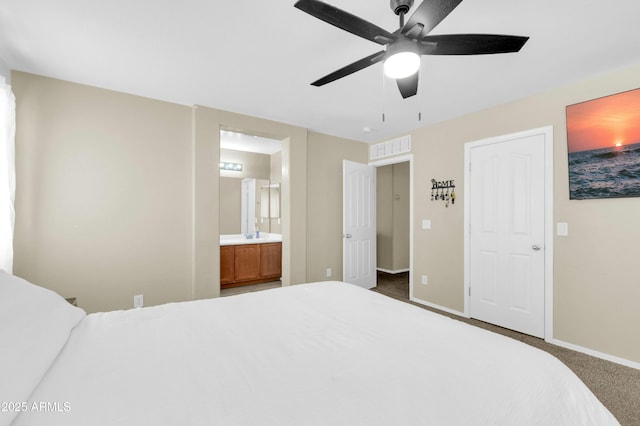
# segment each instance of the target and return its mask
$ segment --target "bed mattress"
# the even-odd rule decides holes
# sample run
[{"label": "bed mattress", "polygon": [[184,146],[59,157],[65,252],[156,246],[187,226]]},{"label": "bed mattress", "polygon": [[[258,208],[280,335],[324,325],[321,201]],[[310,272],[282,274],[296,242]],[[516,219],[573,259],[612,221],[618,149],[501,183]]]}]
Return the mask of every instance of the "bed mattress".
[{"label": "bed mattress", "polygon": [[170,304],[133,310],[91,314],[81,320],[27,403],[43,405],[44,410],[29,409],[15,417],[14,426],[51,425],[367,425],[599,425],[619,424],[611,414],[567,367],[549,354],[512,339],[504,337],[346,283],[325,281],[223,298]]}]

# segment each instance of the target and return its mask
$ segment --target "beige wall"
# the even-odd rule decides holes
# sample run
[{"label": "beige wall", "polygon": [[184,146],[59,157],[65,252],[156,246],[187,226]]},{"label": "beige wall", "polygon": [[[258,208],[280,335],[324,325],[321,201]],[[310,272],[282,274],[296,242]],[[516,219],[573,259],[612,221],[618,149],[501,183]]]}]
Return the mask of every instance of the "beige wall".
[{"label": "beige wall", "polygon": [[[270,181],[274,184],[282,182],[282,152],[280,151],[271,155],[271,159],[270,172],[271,172]],[[271,233],[282,234],[282,222],[280,218],[274,218],[270,220],[269,228]],[[280,206],[280,213],[282,209],[282,203]],[[281,202],[281,196],[280,199]]]},{"label": "beige wall", "polygon": [[409,269],[410,259],[410,176],[410,167],[408,161],[403,163],[393,164],[393,264],[393,270]]},{"label": "beige wall", "polygon": [[390,271],[393,270],[393,165],[387,165],[376,168],[376,243],[377,267]]},{"label": "beige wall", "polygon": [[242,210],[242,179],[220,176],[220,186],[219,222],[220,232],[221,235],[234,234],[241,234]]},{"label": "beige wall", "polygon": [[[219,129],[228,128],[283,140],[282,174],[283,272],[285,285],[326,279],[326,268],[333,268],[333,280],[342,277],[342,204],[341,193],[342,159],[367,162],[367,145],[311,132],[298,127],[204,107],[191,108],[16,72],[11,78],[18,105],[15,273],[67,296],[75,296],[87,311],[129,308],[134,294],[145,293],[145,305],[192,298],[214,297],[219,294],[218,198]],[[554,128],[554,222],[569,222],[569,237],[555,237],[554,298],[554,338],[640,363],[638,336],[640,288],[637,242],[640,238],[640,202],[638,198],[577,201],[568,201],[566,134],[564,111],[565,105],[640,87],[640,66],[635,67],[412,132],[414,162],[414,276],[429,275],[429,286],[414,285],[416,297],[453,310],[463,311],[463,147],[466,142],[553,124]],[[454,207],[427,201],[430,178],[456,180],[458,198]],[[432,219],[432,230],[421,230],[420,220]]]},{"label": "beige wall", "polygon": [[410,263],[410,203],[409,199],[410,191],[410,170],[408,162],[377,167],[377,267],[389,271],[395,271],[408,270]]},{"label": "beige wall", "polygon": [[264,179],[269,180],[271,172],[271,155],[256,153],[225,149],[220,149],[220,161],[239,163],[243,164],[243,171],[236,171],[220,170],[220,176],[235,178],[247,178]]},{"label": "beige wall", "polygon": [[[343,159],[366,163],[368,156],[368,145],[358,142],[310,132],[308,142],[308,180],[307,184],[308,198],[308,222],[307,277],[309,282],[328,280],[342,280],[342,165]],[[333,277],[326,277],[326,268],[332,268]]]},{"label": "beige wall", "polygon": [[192,126],[191,143],[192,165],[192,202],[191,206],[192,222],[192,252],[191,263],[192,273],[191,292],[194,299],[217,297],[220,293],[219,236],[219,181],[220,127],[215,110],[196,107],[192,107]]},{"label": "beige wall", "polygon": [[[412,145],[416,166],[414,172],[414,276],[429,275],[429,286],[414,284],[414,293],[417,298],[457,311],[464,310],[463,281],[463,186],[464,143],[500,135],[551,125],[554,129],[554,222],[569,222],[569,237],[554,237],[554,338],[569,343],[640,363],[640,310],[637,305],[640,298],[640,263],[637,259],[640,236],[640,198],[574,201],[568,200],[568,181],[565,106],[571,104],[639,87],[640,83],[640,66],[625,70],[561,88],[536,96],[417,130],[412,133]],[[441,203],[427,202],[430,178],[441,180],[456,179],[456,205],[447,208]],[[421,219],[432,219],[432,230],[421,230]]]},{"label": "beige wall", "polygon": [[81,306],[89,311],[132,307],[133,295],[143,293],[146,305],[190,299],[191,265],[191,152],[190,148],[191,110],[187,107],[20,73],[13,73],[13,87],[17,100],[16,167],[17,175],[15,249],[14,273],[55,290],[65,297],[76,297]]},{"label": "beige wall", "polygon": [[135,294],[144,293],[146,306],[167,302],[219,296],[219,167],[219,133],[221,128],[243,129],[255,134],[283,140],[283,280],[286,285],[306,282],[306,163],[307,129],[203,107],[187,107],[14,71],[12,76],[17,100],[17,179],[15,256],[14,273],[69,297],[77,297],[80,305],[89,312],[130,308]]}]

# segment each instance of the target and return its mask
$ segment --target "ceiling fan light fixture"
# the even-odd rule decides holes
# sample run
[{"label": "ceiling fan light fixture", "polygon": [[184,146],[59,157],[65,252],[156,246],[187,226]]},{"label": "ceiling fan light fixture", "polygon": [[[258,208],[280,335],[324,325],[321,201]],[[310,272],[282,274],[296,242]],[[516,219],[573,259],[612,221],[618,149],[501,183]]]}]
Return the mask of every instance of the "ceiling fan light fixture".
[{"label": "ceiling fan light fixture", "polygon": [[420,55],[411,51],[402,51],[394,54],[385,60],[384,65],[384,74],[390,78],[397,79],[402,79],[410,76],[414,74],[419,70],[420,64]]}]

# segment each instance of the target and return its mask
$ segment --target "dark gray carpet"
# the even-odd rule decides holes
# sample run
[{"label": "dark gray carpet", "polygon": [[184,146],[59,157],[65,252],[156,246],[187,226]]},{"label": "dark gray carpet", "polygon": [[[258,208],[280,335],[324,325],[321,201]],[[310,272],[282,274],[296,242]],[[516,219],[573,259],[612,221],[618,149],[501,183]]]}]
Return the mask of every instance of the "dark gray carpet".
[{"label": "dark gray carpet", "polygon": [[378,286],[373,290],[380,293],[417,306],[494,332],[499,333],[546,351],[555,356],[577,374],[581,379],[611,412],[623,426],[640,426],[640,370],[638,370],[550,344],[541,339],[530,336],[472,319],[468,319],[424,306],[409,301],[409,294],[408,273],[396,274],[389,274],[378,272]]}]

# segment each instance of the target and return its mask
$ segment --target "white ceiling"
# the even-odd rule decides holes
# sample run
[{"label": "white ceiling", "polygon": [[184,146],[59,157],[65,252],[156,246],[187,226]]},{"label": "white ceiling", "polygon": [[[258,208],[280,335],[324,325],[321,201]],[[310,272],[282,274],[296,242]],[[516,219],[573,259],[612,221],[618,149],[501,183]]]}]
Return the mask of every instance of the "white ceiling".
[{"label": "white ceiling", "polygon": [[[293,7],[294,0],[247,0],[243,1],[197,0],[113,0],[98,2],[83,0],[1,0],[0,5],[0,60],[13,69],[187,105],[198,104],[301,126],[314,131],[367,142],[384,140],[426,125],[524,97],[602,73],[640,63],[640,0],[464,0],[431,34],[460,33],[489,33],[523,35],[532,37],[518,54],[452,57],[423,56],[418,95],[403,101],[393,81],[383,78],[381,63],[319,88],[309,83],[347,64],[380,50],[380,46],[324,23]],[[328,0],[333,5],[393,32],[398,27],[397,17],[390,10],[388,0]]]}]

